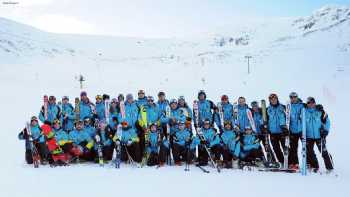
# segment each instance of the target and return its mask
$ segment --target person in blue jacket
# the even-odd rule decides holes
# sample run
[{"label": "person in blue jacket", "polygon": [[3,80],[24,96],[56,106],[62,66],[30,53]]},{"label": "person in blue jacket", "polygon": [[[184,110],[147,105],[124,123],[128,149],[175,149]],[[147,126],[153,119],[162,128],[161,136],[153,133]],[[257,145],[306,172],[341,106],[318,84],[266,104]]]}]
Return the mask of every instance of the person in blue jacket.
[{"label": "person in blue jacket", "polygon": [[[132,159],[136,162],[139,163],[141,162],[140,141],[135,128],[131,126],[128,125],[128,122],[124,121],[122,123],[121,121],[122,129],[122,134],[121,139],[119,139],[117,135],[114,135],[113,141],[115,142],[118,140],[120,140],[121,144],[121,160],[125,162],[129,160],[130,159]],[[129,154],[131,158],[128,157]]]},{"label": "person in blue jacket", "polygon": [[248,126],[250,126],[249,120],[247,114],[247,110],[249,110],[249,106],[246,103],[246,99],[243,97],[239,97],[238,101],[237,110],[238,122],[236,122],[237,125],[240,130],[240,131],[242,135],[245,131],[245,128]]},{"label": "person in blue jacket", "polygon": [[332,158],[328,152],[326,148],[326,137],[328,136],[330,129],[330,122],[329,118],[327,114],[324,110],[322,105],[316,105],[316,101],[312,96],[307,99],[307,105],[305,113],[306,125],[306,131],[307,153],[307,162],[312,170],[316,172],[319,170],[319,164],[316,156],[314,151],[314,147],[315,143],[322,155],[326,169],[330,172],[334,169]]},{"label": "person in blue jacket", "polygon": [[212,159],[215,161],[220,161],[220,157],[222,152],[222,148],[220,145],[220,140],[219,136],[216,131],[211,125],[211,121],[209,119],[205,119],[203,123],[203,127],[201,128],[199,133],[197,133],[197,136],[193,139],[192,146],[197,146],[198,144],[198,157],[199,165],[203,166],[207,166],[209,157],[210,156],[205,149],[205,147],[209,149],[210,149],[211,155],[212,153],[215,157]]},{"label": "person in blue jacket", "polygon": [[56,103],[56,97],[54,96],[49,96],[48,102],[47,113],[47,117],[46,119],[45,115],[44,105],[42,106],[39,114],[39,118],[42,123],[47,122],[49,122],[51,125],[53,122],[53,120],[59,118],[61,113],[59,106]]},{"label": "person in blue jacket", "polygon": [[[221,103],[223,114],[223,121],[221,122],[231,121],[232,123],[233,119],[233,106],[229,101],[229,99],[227,95],[222,95],[221,98]],[[220,111],[219,108],[217,108],[216,111],[214,118],[215,122],[218,127],[221,133],[223,130],[223,126],[225,125],[221,125]],[[218,107],[220,106],[216,106]]]},{"label": "person in blue jacket", "polygon": [[86,132],[84,128],[84,124],[82,120],[78,120],[80,121],[76,121],[75,125],[75,129],[69,133],[69,137],[72,141],[74,146],[76,146],[80,149],[81,155],[79,155],[79,158],[89,161],[94,161],[96,154],[95,156],[95,151],[93,150],[94,144],[94,139]]},{"label": "person in blue jacket", "polygon": [[139,90],[138,93],[138,100],[137,98],[136,102],[137,105],[140,109],[141,105],[146,105],[147,103],[147,98],[145,94],[145,91],[143,90]]},{"label": "person in blue jacket", "polygon": [[184,122],[183,120],[178,122],[178,128],[176,133],[174,133],[173,138],[173,147],[172,151],[174,159],[175,165],[181,166],[183,161],[184,162],[191,163],[193,159],[194,155],[194,149],[190,149],[191,140],[192,136],[190,131],[185,127],[185,120]]},{"label": "person in blue jacket", "polygon": [[260,147],[260,141],[256,134],[255,134],[252,129],[250,125],[245,128],[245,132],[242,136],[242,145],[240,153],[240,160],[243,162],[241,163],[246,162],[251,164],[254,165],[262,166],[263,165],[262,160],[263,162],[263,155],[262,151]]},{"label": "person in blue jacket", "polygon": [[91,119],[93,118],[94,108],[95,108],[94,104],[90,102],[89,97],[88,99],[87,94],[84,90],[80,95],[81,99],[80,100],[80,120],[82,120],[86,117],[90,118]]},{"label": "person in blue jacket", "polygon": [[103,99],[104,98],[100,95],[96,95],[95,100],[96,98],[95,108],[96,106],[95,113],[95,119],[97,119],[99,121],[106,121],[105,112],[105,105]]},{"label": "person in blue jacket", "polygon": [[94,137],[95,141],[95,151],[96,156],[98,154],[97,151],[98,147],[97,143],[101,143],[103,156],[104,161],[111,161],[113,157],[114,147],[113,136],[115,135],[115,131],[108,126],[105,121],[99,121],[98,126],[98,127],[96,130],[96,136]]},{"label": "person in blue jacket", "polygon": [[296,92],[291,92],[289,96],[290,98],[290,107],[291,105],[290,112],[290,123],[289,127],[290,137],[290,147],[288,161],[290,170],[291,169],[299,170],[298,148],[299,140],[301,139],[302,131],[302,123],[301,118],[302,120],[301,114],[303,107],[304,109],[304,104]]},{"label": "person in blue jacket", "polygon": [[[232,168],[233,166],[237,167],[240,151],[240,142],[239,137],[240,139],[239,133],[238,136],[234,130],[233,131],[232,121],[229,120],[224,122],[224,126],[223,131],[220,137],[221,137],[221,144],[223,148],[222,149],[223,163],[225,168]],[[234,161],[235,165],[234,166],[232,161]]]},{"label": "person in blue jacket", "polygon": [[148,138],[148,143],[146,146],[146,150],[149,154],[150,155],[148,159],[147,164],[149,166],[159,165],[160,166],[164,166],[169,146],[167,142],[163,141],[163,139],[161,139],[160,131],[156,123],[152,123],[149,127],[150,131]]},{"label": "person in blue jacket", "polygon": [[277,158],[280,163],[283,163],[284,161],[283,153],[281,147],[285,148],[285,138],[288,134],[289,132],[287,128],[286,123],[285,106],[279,103],[278,96],[273,93],[269,95],[269,100],[270,104],[268,108],[267,109],[268,123],[267,127],[270,134],[270,138],[272,146]]},{"label": "person in blue jacket", "polygon": [[[41,160],[42,164],[45,164],[48,160],[49,156],[49,152],[45,144],[45,140],[43,135],[41,131],[41,129],[36,116],[32,116],[30,122],[31,137],[33,138],[33,142],[35,147],[39,153]],[[25,159],[28,165],[29,164],[33,164],[33,160],[31,146],[29,140],[29,133],[25,127],[18,135],[19,140],[25,140]]]},{"label": "person in blue jacket", "polygon": [[70,132],[74,127],[75,114],[73,105],[70,103],[69,102],[69,98],[68,96],[64,96],[62,99],[61,113],[60,120],[60,121],[62,125],[62,129],[67,132]]},{"label": "person in blue jacket", "polygon": [[[213,119],[214,119],[213,115],[216,108],[215,104],[210,100],[208,100],[206,94],[204,90],[200,90],[198,94],[198,103],[199,117],[199,121],[197,126],[195,123],[195,128],[203,126],[204,120],[208,119],[209,120],[211,125],[213,125]],[[197,117],[193,117],[194,121],[196,118]]]}]

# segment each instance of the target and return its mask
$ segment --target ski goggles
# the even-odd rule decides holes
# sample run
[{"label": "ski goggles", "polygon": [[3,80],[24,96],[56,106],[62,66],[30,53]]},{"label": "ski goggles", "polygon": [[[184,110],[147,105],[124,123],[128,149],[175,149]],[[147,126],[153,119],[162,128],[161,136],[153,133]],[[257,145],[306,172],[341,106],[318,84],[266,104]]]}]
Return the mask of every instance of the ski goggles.
[{"label": "ski goggles", "polygon": [[102,100],[104,98],[100,95],[98,95],[94,98],[96,98],[96,100]]},{"label": "ski goggles", "polygon": [[278,98],[277,94],[273,94],[275,93],[269,95],[269,100],[275,99],[279,99]]}]

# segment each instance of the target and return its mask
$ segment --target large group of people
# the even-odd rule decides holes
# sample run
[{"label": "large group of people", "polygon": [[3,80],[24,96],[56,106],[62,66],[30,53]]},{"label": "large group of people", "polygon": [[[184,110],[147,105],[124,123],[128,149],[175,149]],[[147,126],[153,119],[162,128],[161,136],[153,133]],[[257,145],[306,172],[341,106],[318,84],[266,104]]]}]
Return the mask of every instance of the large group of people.
[{"label": "large group of people", "polygon": [[[106,94],[95,96],[94,104],[84,90],[72,104],[67,96],[62,97],[62,101],[56,102],[56,96],[49,96],[47,103],[42,106],[38,116],[31,117],[28,126],[19,133],[19,138],[26,141],[25,159],[28,164],[34,163],[32,143],[39,156],[41,164],[62,165],[77,162],[97,162],[101,154],[104,162],[113,162],[118,155],[114,154],[119,144],[121,148],[120,161],[125,162],[131,162],[142,165],[154,166],[194,164],[198,166],[205,166],[212,161],[220,168],[240,168],[244,165],[254,165],[264,167],[269,163],[276,163],[283,164],[285,159],[285,151],[288,151],[288,169],[299,170],[298,145],[302,137],[302,109],[305,109],[307,164],[310,170],[317,172],[320,167],[314,149],[315,144],[322,154],[326,169],[332,172],[333,168],[332,158],[325,147],[326,138],[330,130],[330,120],[323,108],[313,97],[308,97],[304,104],[295,92],[290,93],[290,111],[286,116],[286,106],[280,103],[277,94],[269,94],[268,103],[265,116],[260,102],[254,101],[248,105],[244,97],[239,97],[237,102],[230,102],[228,95],[222,95],[220,101],[217,105],[207,98],[205,91],[199,91],[196,102],[197,112],[187,102],[183,95],[176,99],[167,100],[165,92],[159,92],[157,102],[152,95],[147,97],[144,90],[139,90],[137,100],[130,94],[125,95],[121,94],[110,100],[110,96]],[[251,112],[254,123],[250,121],[247,111]],[[270,159],[266,158],[267,152],[274,156]],[[284,141],[288,136],[289,144]],[[99,147],[103,152],[99,154]]]}]

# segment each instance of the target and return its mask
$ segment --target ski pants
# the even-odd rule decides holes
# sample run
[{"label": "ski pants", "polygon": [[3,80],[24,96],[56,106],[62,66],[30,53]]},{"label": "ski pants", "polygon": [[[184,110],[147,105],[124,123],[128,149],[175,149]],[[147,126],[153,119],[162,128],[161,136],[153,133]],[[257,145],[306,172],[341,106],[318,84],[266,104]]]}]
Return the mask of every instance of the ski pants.
[{"label": "ski pants", "polygon": [[326,139],[320,140],[322,139],[308,139],[306,140],[307,146],[307,163],[311,166],[309,167],[319,169],[319,165],[314,149],[314,145],[315,143],[319,151],[322,155],[326,169],[330,170],[333,169],[333,163],[331,155],[328,152],[326,148]]},{"label": "ski pants", "polygon": [[174,143],[173,144],[173,149],[172,149],[174,160],[175,162],[179,162],[181,161],[191,163],[194,157],[194,152],[189,149],[189,147],[178,145],[180,144]]},{"label": "ski pants", "polygon": [[[208,162],[209,156],[203,144],[200,144],[198,147],[198,160],[201,166],[202,165],[206,165]],[[219,145],[215,145],[209,149],[211,155],[212,153],[214,156],[213,160],[220,160],[220,158],[222,151],[222,147]]]},{"label": "ski pants", "polygon": [[270,137],[272,146],[277,158],[280,163],[283,163],[284,161],[283,150],[282,152],[281,145],[284,150],[285,146],[285,137],[281,134],[271,134]]},{"label": "ski pants", "polygon": [[129,154],[134,161],[138,163],[141,162],[140,145],[140,144],[135,142],[130,145],[131,146],[123,145],[122,144],[121,151],[121,161],[127,161],[129,159],[126,151],[128,151]]},{"label": "ski pants", "polygon": [[148,160],[147,163],[148,166],[152,166],[157,165],[161,163],[165,163],[165,162],[169,149],[162,144],[159,148],[159,152],[151,152]]},{"label": "ski pants", "polygon": [[298,153],[298,145],[299,141],[301,138],[301,134],[290,134],[290,147],[288,160],[289,165],[294,165],[299,164]]},{"label": "ski pants", "polygon": [[257,158],[262,159],[263,155],[261,148],[259,147],[258,149],[254,149],[250,150],[244,158],[242,158],[242,161],[247,162],[255,161]]},{"label": "ski pants", "polygon": [[104,160],[109,161],[111,161],[113,157],[114,147],[114,143],[112,144],[107,146],[103,146],[102,152],[103,150],[103,156]]}]

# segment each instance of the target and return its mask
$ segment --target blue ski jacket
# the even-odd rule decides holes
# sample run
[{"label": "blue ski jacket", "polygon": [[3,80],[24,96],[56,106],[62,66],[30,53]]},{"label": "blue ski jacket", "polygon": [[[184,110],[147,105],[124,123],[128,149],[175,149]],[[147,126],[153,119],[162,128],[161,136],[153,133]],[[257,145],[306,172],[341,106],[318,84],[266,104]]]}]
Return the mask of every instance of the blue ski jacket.
[{"label": "blue ski jacket", "polygon": [[[213,113],[212,111],[214,110],[215,106],[213,102],[205,99],[206,100],[200,100],[198,101],[199,119],[199,125],[197,126],[201,127],[202,126],[205,119],[209,119],[212,124],[213,120]],[[196,117],[193,118],[196,119]]]},{"label": "blue ski jacket", "polygon": [[297,102],[299,103],[295,103],[291,104],[290,118],[290,122],[289,131],[293,134],[300,134],[302,131],[302,125],[301,116],[301,112],[304,107],[304,104],[301,102]]},{"label": "blue ski jacket", "polygon": [[228,130],[224,129],[222,134],[221,135],[221,143],[224,148],[228,148],[231,153],[237,157],[239,157],[240,151],[240,140],[236,141],[237,136],[235,132],[232,130]]},{"label": "blue ski jacket", "polygon": [[249,126],[250,126],[250,124],[247,114],[247,110],[249,110],[249,109],[248,105],[239,105],[237,106],[238,110],[238,123],[237,123],[242,134],[244,132],[246,127]]},{"label": "blue ski jacket", "polygon": [[101,103],[96,103],[96,111],[97,119],[100,121],[106,120],[105,113],[105,107],[104,102],[99,102]]},{"label": "blue ski jacket", "polygon": [[279,104],[275,106],[270,105],[267,109],[268,121],[268,130],[269,130],[271,134],[281,134],[282,132],[282,127],[285,127],[286,125],[285,107],[283,105]]},{"label": "blue ski jacket", "polygon": [[254,149],[259,149],[260,145],[260,143],[259,138],[258,140],[254,134],[249,135],[245,134],[243,136],[242,144],[242,148],[240,153],[240,157],[243,158],[244,158]]},{"label": "blue ski jacket", "polygon": [[328,115],[324,124],[322,121],[322,112],[318,110],[315,108],[308,108],[305,110],[306,130],[306,137],[309,139],[320,139],[321,137],[320,129],[323,128],[324,132],[328,135],[330,130],[330,121],[328,117]]},{"label": "blue ski jacket", "polygon": [[93,118],[93,114],[91,106],[91,103],[86,103],[82,101],[80,103],[80,120],[83,120],[84,118],[88,118],[92,119]]},{"label": "blue ski jacket", "polygon": [[186,142],[189,142],[191,138],[191,134],[189,130],[186,128],[183,130],[181,130],[177,129],[177,131],[174,135],[174,143],[175,143],[183,147],[186,145]]}]

